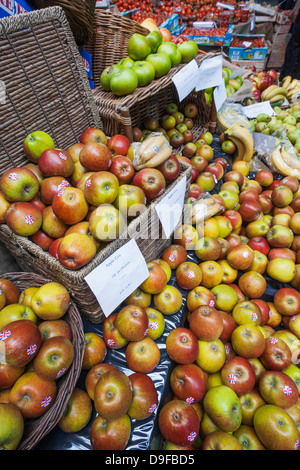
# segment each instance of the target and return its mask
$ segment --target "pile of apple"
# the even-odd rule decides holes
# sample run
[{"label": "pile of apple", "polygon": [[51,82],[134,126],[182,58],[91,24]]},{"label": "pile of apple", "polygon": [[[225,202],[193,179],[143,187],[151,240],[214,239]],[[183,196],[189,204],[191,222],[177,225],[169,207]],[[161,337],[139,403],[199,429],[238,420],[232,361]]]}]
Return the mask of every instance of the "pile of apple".
[{"label": "pile of apple", "polygon": [[[166,350],[176,364],[169,381],[175,397],[162,407],[159,417],[159,425],[167,449],[223,449],[232,450],[251,449],[290,450],[299,448],[300,438],[299,366],[298,361],[300,340],[299,247],[300,226],[299,209],[299,181],[294,176],[275,181],[270,171],[258,171],[253,181],[235,169],[224,175],[225,181],[219,195],[224,200],[224,212],[207,220],[197,227],[187,223],[175,232],[172,250],[183,253],[174,266],[177,281],[181,288],[186,289],[187,327],[174,329],[167,337]],[[280,283],[274,296],[268,299],[268,278]],[[183,281],[176,272],[180,269],[184,274]]]},{"label": "pile of apple", "polygon": [[63,377],[70,367],[74,358],[74,348],[72,342],[72,331],[70,325],[64,318],[70,304],[70,296],[67,290],[62,284],[54,282],[48,282],[39,287],[31,286],[20,292],[16,284],[9,280],[2,278],[0,282],[1,291],[0,296],[1,305],[0,316],[0,350],[1,354],[0,369],[0,449],[13,450],[17,448],[23,436],[25,422],[42,416],[54,405],[57,394],[59,379]]},{"label": "pile of apple", "polygon": [[261,93],[263,91],[272,85],[273,85],[277,77],[277,72],[273,69],[266,71],[253,72],[246,78],[249,80],[254,83],[253,84],[252,92],[254,100],[256,101],[260,101]]},{"label": "pile of apple", "polygon": [[[169,283],[171,276],[170,253],[167,248],[162,258],[148,262],[149,277],[125,300],[125,305],[118,311],[112,313],[104,320],[102,334],[91,332],[85,333],[85,347],[82,368],[86,373],[84,390],[76,388],[70,398],[65,411],[57,426],[65,432],[77,432],[90,422],[92,407],[98,414],[91,424],[90,433],[90,439],[92,450],[121,450],[125,449],[133,430],[132,420],[140,422],[157,412],[158,406],[158,394],[154,382],[149,374],[155,370],[161,359],[160,347],[163,343],[158,342],[165,330],[165,315],[171,315],[177,312],[182,307],[183,301],[182,293],[179,288]],[[114,364],[113,356],[107,360],[107,350],[122,351],[126,361],[126,366],[132,373],[126,374],[121,368]]]},{"label": "pile of apple", "polygon": [[100,80],[102,88],[106,91],[110,91],[117,96],[124,96],[132,93],[138,88],[147,86],[154,80],[166,76],[172,68],[177,66],[182,63],[187,63],[194,59],[198,53],[198,45],[192,40],[187,41],[177,45],[171,40],[164,40],[162,34],[154,23],[150,22],[152,24],[146,26],[150,33],[145,36],[135,32],[130,38],[127,45],[127,57],[125,57],[115,64],[105,67],[101,74]]},{"label": "pile of apple", "polygon": [[6,170],[0,178],[0,222],[6,224],[15,234],[28,237],[55,258],[67,269],[79,269],[88,263],[107,243],[118,238],[120,233],[126,228],[126,223],[144,211],[149,203],[164,192],[165,188],[179,176],[181,169],[179,160],[173,155],[157,168],[148,168],[136,171],[133,165],[133,151],[129,139],[125,136],[117,134],[108,139],[100,129],[89,128],[82,132],[79,143],[70,146],[66,151],[56,148],[51,137],[43,131],[37,131],[29,134],[24,141],[24,151],[30,162],[23,167],[17,167]]}]

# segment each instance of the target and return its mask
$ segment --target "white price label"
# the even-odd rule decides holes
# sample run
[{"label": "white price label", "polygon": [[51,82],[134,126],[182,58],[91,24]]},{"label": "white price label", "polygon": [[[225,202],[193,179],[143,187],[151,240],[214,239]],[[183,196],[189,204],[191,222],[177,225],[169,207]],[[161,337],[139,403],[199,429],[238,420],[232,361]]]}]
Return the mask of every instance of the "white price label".
[{"label": "white price label", "polygon": [[258,114],[263,113],[268,114],[266,115],[271,116],[276,114],[271,106],[269,101],[264,101],[266,102],[261,102],[253,104],[254,105],[244,106],[243,111],[248,118],[256,118]]},{"label": "white price label", "polygon": [[216,108],[217,113],[221,107],[226,100],[227,99],[227,95],[224,80],[220,85],[215,88],[213,93],[214,95],[214,100]]},{"label": "white price label", "polygon": [[219,85],[223,82],[222,71],[222,55],[217,56],[204,60],[199,67],[199,83],[197,84],[196,91],[199,91],[207,88],[214,87]]},{"label": "white price label", "polygon": [[164,232],[166,238],[168,238],[173,232],[177,226],[182,216],[183,207],[184,203],[186,187],[186,175],[176,185],[156,206],[156,211],[159,218],[161,222]]},{"label": "white price label", "polygon": [[180,102],[196,87],[199,82],[199,71],[198,67],[197,62],[193,59],[171,78],[177,90]]},{"label": "white price label", "polygon": [[149,275],[149,273],[146,262],[135,240],[136,239],[132,239],[117,250],[85,277],[87,283],[93,292],[106,316],[110,315]]}]

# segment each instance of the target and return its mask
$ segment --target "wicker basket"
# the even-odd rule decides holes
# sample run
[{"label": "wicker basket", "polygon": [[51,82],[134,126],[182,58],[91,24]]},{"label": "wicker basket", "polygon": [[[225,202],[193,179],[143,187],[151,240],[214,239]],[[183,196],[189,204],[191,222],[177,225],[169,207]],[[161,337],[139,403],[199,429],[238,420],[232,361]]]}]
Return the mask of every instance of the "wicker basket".
[{"label": "wicker basket", "polygon": [[91,40],[93,33],[93,23],[96,0],[31,0],[31,4],[37,9],[41,9],[53,6],[58,6],[62,7],[68,20],[76,42],[80,45],[84,45]]},{"label": "wicker basket", "polygon": [[[209,124],[211,119],[210,112],[210,106],[206,105],[204,90],[197,92],[193,91],[183,100],[179,102],[177,90],[171,78],[186,64],[182,64],[177,67],[172,68],[168,75],[155,80],[146,87],[138,88],[131,94],[123,97],[117,97],[111,92],[104,91],[101,85],[93,90],[93,94],[103,123],[104,131],[109,135],[120,133],[126,135],[133,142],[132,127],[141,127],[144,119],[148,116],[157,119],[161,118],[165,111],[166,105],[171,102],[176,102],[181,110],[187,102],[192,102],[197,104],[199,112],[194,121],[193,134],[196,139]],[[214,53],[203,55],[199,54],[196,58],[198,65],[206,58],[213,57]]]},{"label": "wicker basket", "polygon": [[[62,415],[79,378],[82,369],[82,365],[85,343],[84,331],[81,316],[74,301],[71,298],[70,306],[63,318],[69,323],[72,333],[72,342],[75,352],[73,361],[71,366],[64,376],[57,381],[57,394],[54,403],[48,411],[39,418],[31,419],[25,421],[24,431],[22,439],[17,450],[30,450],[34,448],[40,440],[44,437],[56,426]],[[50,281],[36,274],[26,272],[18,273],[9,272],[1,275],[2,278],[9,280],[15,284],[21,292],[28,287],[39,287]]]},{"label": "wicker basket", "polygon": [[[28,161],[22,150],[23,141],[27,134],[38,129],[48,132],[54,139],[58,148],[65,148],[78,141],[83,129],[90,127],[102,128],[102,123],[88,83],[87,76],[63,10],[59,6],[0,20],[0,37],[2,54],[0,58],[0,78],[6,85],[6,103],[1,105],[0,124],[0,174],[14,166],[24,166]],[[76,271],[69,270],[61,265],[58,261],[26,237],[15,235],[6,224],[0,225],[0,239],[11,254],[16,258],[19,265],[24,271],[31,270],[44,276],[62,283],[74,298],[82,314],[93,323],[101,323],[105,317],[95,296],[86,282],[85,277],[96,267],[131,238],[135,239],[146,260],[155,259],[170,240],[162,239],[149,240],[141,237],[141,233],[146,232],[148,227],[159,222],[154,207],[176,184],[172,183],[161,196],[154,201],[146,211],[130,223],[125,236],[110,243],[87,265]],[[191,179],[191,165],[182,164],[180,178],[186,178],[186,199]]]},{"label": "wicker basket", "polygon": [[112,65],[116,63],[123,58],[127,56],[127,44],[132,34],[137,33],[141,34],[145,36],[149,34],[149,30],[140,25],[138,22],[134,21],[127,17],[116,14],[107,10],[96,9],[94,16],[94,32],[91,43],[86,47],[92,55],[92,67],[93,79],[96,86],[100,85],[100,80],[101,74],[105,67]]}]

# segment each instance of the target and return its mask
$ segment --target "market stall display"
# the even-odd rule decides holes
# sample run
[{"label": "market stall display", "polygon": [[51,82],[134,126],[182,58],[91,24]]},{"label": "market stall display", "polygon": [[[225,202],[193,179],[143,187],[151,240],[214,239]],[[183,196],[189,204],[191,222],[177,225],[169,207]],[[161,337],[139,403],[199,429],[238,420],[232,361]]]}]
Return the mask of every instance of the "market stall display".
[{"label": "market stall display", "polygon": [[[300,81],[293,76],[279,77],[279,67],[265,67],[273,46],[268,35],[254,32],[254,14],[277,30],[289,26],[288,14],[273,6],[266,8],[251,2],[192,2],[118,0],[111,9],[92,3],[79,10],[90,13],[81,38],[76,37],[76,5],[62,4],[0,19],[0,156],[0,243],[12,257],[11,272],[3,269],[0,281],[0,448],[22,450],[92,450],[117,451],[149,451],[151,455],[175,451],[200,458],[199,450],[298,450],[300,443],[299,385],[300,305],[300,161]],[[82,47],[92,55],[92,71],[85,68]],[[38,404],[30,407],[29,390],[37,397]],[[251,22],[251,32],[233,29]],[[157,68],[156,58],[160,55],[168,66]]]}]

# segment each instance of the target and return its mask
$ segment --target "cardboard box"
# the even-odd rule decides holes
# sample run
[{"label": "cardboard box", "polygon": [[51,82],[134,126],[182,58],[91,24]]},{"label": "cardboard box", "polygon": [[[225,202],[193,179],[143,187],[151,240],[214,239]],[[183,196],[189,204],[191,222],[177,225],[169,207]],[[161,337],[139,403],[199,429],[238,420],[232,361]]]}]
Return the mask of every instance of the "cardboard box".
[{"label": "cardboard box", "polygon": [[17,0],[19,1],[11,0],[0,0],[0,18],[11,16],[17,14],[29,12],[34,10],[34,8],[25,0]]},{"label": "cardboard box", "polygon": [[179,15],[176,13],[172,15],[159,26],[159,28],[165,28],[169,30],[173,35],[173,31],[177,29],[179,26]]},{"label": "cardboard box", "polygon": [[252,47],[250,42],[254,39],[263,38],[265,43],[265,35],[261,34],[253,35],[241,35],[233,36],[232,41],[236,38],[240,39],[245,45],[245,47],[238,47],[230,45],[229,51],[228,55],[230,59],[235,61],[244,60],[249,60],[253,61],[261,60],[265,60],[268,50],[267,44],[265,47]]},{"label": "cardboard box", "polygon": [[218,36],[197,36],[185,34],[188,40],[194,40],[198,45],[205,46],[229,46],[232,36],[234,28],[234,25],[229,25],[229,27],[224,37]]}]

